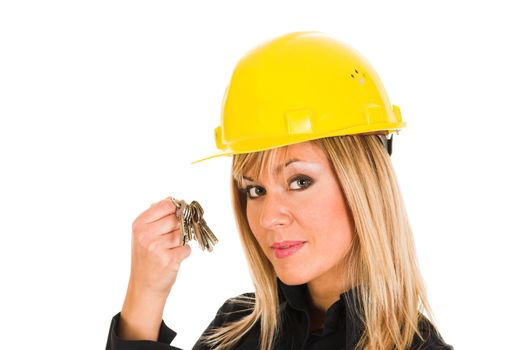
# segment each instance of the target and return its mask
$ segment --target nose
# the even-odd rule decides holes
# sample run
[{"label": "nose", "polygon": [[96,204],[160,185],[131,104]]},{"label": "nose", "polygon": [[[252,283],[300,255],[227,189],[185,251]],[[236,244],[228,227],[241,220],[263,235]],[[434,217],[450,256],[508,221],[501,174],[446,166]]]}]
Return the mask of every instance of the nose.
[{"label": "nose", "polygon": [[259,217],[259,222],[262,227],[269,230],[274,230],[281,229],[289,225],[292,221],[292,217],[290,207],[284,198],[285,194],[281,195],[277,193],[271,193],[267,192],[262,199],[264,200]]}]

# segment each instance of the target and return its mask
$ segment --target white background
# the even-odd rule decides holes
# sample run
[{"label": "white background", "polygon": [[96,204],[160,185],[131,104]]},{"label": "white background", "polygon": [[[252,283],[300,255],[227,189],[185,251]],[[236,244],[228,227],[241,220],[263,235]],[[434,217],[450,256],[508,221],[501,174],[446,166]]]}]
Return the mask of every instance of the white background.
[{"label": "white background", "polygon": [[392,158],[414,232],[420,264],[442,336],[457,349],[523,349],[524,282],[524,151],[524,12],[515,1],[360,1],[259,1],[192,1],[1,1],[0,6],[0,322],[1,348],[104,349],[111,318],[120,310],[126,292],[130,262],[131,222],[152,203],[170,195],[203,204],[207,222],[221,240],[212,254],[200,251],[194,241],[192,254],[184,263],[165,309],[164,319],[178,334],[172,344],[189,350],[225,299],[253,289],[235,228],[228,185],[231,158],[222,157],[193,165],[189,163],[214,152],[213,130],[218,124],[223,93],[237,59],[261,41],[295,30],[320,30],[341,39],[356,48],[372,63],[387,89],[391,102],[399,106],[407,126],[394,139]]}]

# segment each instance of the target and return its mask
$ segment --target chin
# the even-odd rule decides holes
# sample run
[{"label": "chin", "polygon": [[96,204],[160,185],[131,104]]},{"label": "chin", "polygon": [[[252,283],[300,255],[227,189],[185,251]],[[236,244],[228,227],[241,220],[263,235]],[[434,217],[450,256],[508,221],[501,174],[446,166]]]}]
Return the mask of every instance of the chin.
[{"label": "chin", "polygon": [[310,279],[306,276],[304,276],[299,274],[289,273],[281,274],[277,271],[277,276],[281,281],[287,285],[299,285],[307,283]]}]

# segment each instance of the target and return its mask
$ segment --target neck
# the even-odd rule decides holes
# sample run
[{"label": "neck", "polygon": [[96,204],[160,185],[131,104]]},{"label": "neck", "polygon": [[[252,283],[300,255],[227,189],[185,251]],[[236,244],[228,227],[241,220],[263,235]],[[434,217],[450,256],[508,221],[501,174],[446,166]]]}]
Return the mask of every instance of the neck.
[{"label": "neck", "polygon": [[329,307],[338,300],[340,299],[340,295],[351,287],[345,283],[345,279],[341,269],[334,268],[330,271],[315,279],[314,279],[307,283],[307,287],[310,300],[312,307],[325,313]]},{"label": "neck", "polygon": [[340,294],[347,290],[350,286],[344,285],[344,278],[341,278],[342,274],[337,273],[335,269],[333,273],[327,273],[307,283],[309,298],[309,309],[311,324],[310,330],[313,330],[321,328],[324,322],[328,308],[340,299]]}]

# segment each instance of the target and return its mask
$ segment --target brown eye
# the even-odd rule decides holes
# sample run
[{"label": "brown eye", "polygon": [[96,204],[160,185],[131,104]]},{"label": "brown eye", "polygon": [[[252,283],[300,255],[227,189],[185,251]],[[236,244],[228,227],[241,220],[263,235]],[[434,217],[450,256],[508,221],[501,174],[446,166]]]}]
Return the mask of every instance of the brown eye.
[{"label": "brown eye", "polygon": [[248,186],[242,191],[249,197],[247,198],[253,199],[258,198],[258,194],[264,194],[265,190],[261,187],[257,186]]},{"label": "brown eye", "polygon": [[[309,187],[314,181],[309,177],[304,175],[300,175],[293,178],[290,182],[290,188],[293,190],[297,190],[301,191]],[[250,185],[242,189],[242,192],[250,199],[256,199],[267,192],[263,187]],[[292,186],[293,183],[297,183],[299,187]]]},{"label": "brown eye", "polygon": [[299,188],[291,188],[293,189],[297,189],[299,190],[304,189],[308,187],[313,183],[312,179],[306,176],[297,176],[299,177],[295,177],[290,183],[291,184],[295,183],[299,184]]}]

